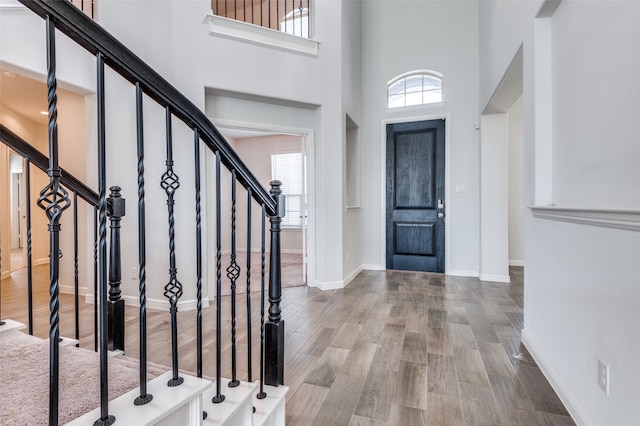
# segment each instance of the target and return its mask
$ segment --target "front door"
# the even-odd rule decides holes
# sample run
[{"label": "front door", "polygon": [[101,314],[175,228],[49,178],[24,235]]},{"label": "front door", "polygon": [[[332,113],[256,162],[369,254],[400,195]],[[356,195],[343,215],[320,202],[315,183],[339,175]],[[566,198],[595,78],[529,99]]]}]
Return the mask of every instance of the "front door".
[{"label": "front door", "polygon": [[445,158],[445,120],[440,119],[426,121],[390,124],[386,125],[387,139],[386,177],[386,269],[397,269],[432,272],[444,272],[445,256],[444,196]]}]

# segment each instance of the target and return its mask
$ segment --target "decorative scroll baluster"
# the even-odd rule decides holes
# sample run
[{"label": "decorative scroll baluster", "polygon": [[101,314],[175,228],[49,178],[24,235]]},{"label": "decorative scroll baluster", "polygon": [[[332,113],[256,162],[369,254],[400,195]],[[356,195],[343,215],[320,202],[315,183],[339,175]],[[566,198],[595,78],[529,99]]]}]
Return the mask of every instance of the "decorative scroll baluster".
[{"label": "decorative scroll baluster", "polygon": [[231,179],[232,191],[231,242],[231,262],[226,271],[227,275],[231,282],[231,340],[232,344],[231,348],[232,364],[232,378],[228,385],[231,388],[238,387],[240,383],[236,376],[237,361],[236,336],[236,282],[240,273],[240,269],[236,261],[237,254],[236,249],[236,173],[233,169]]},{"label": "decorative scroll baluster", "polygon": [[284,322],[281,318],[281,268],[280,245],[281,223],[285,213],[285,204],[281,189],[282,182],[275,180],[270,183],[271,189],[270,193],[276,203],[276,214],[270,217],[271,229],[270,267],[269,288],[269,320],[266,325],[265,335],[267,352],[265,367],[265,384],[276,386],[284,383]]},{"label": "decorative scroll baluster", "polygon": [[[75,335],[75,339],[79,342],[79,330],[80,326],[79,317],[79,278],[78,255],[78,196],[77,191],[74,191],[73,206],[74,232],[74,303]],[[75,343],[77,347],[79,347],[79,343]]]},{"label": "decorative scroll baluster", "polygon": [[147,392],[147,334],[146,311],[146,233],[145,228],[146,224],[145,203],[144,154],[143,110],[143,104],[142,89],[140,83],[136,81],[136,115],[137,137],[137,153],[138,161],[137,165],[138,179],[138,228],[139,286],[140,345],[140,394],[134,401],[134,405],[145,405],[153,399],[153,395]]},{"label": "decorative scroll baluster", "polygon": [[265,256],[266,247],[265,240],[266,232],[265,228],[266,218],[266,209],[264,204],[262,204],[261,219],[261,283],[260,302],[261,306],[260,323],[260,389],[257,398],[259,399],[263,399],[267,396],[264,390],[264,375],[265,353],[264,349],[265,345],[265,323],[264,319],[265,309]]},{"label": "decorative scroll baluster", "polygon": [[248,376],[248,382],[252,383],[252,344],[251,321],[251,241],[251,216],[252,194],[251,189],[247,189],[247,227],[246,272],[246,299],[247,321],[247,354]]},{"label": "decorative scroll baluster", "polygon": [[200,155],[200,138],[198,129],[194,129],[194,148],[195,190],[196,229],[196,266],[197,280],[196,284],[197,296],[196,326],[197,364],[197,376],[202,378],[202,350],[203,346],[202,335],[202,237],[201,214],[201,178]]},{"label": "decorative scroll baluster", "polygon": [[225,397],[221,392],[221,328],[222,324],[221,317],[221,266],[222,268],[221,259],[221,190],[220,179],[221,175],[220,170],[220,152],[216,151],[216,203],[216,394],[212,399],[212,403],[220,403],[224,401]]},{"label": "decorative scroll baluster", "polygon": [[49,167],[47,172],[50,179],[49,183],[41,192],[37,202],[38,206],[44,210],[49,220],[50,248],[50,330],[49,335],[50,349],[49,368],[49,425],[58,425],[59,362],[59,259],[60,243],[59,234],[61,226],[60,221],[63,212],[70,204],[67,191],[60,185],[61,170],[58,161],[57,97],[55,34],[55,26],[51,18],[47,14],[46,21],[47,70],[48,106],[49,123],[48,128],[49,150]]},{"label": "decorative scroll baluster", "polygon": [[171,326],[172,348],[172,361],[173,377],[168,381],[168,386],[173,387],[178,386],[183,383],[184,379],[178,376],[178,346],[177,323],[177,304],[183,292],[182,285],[177,278],[177,273],[175,251],[175,227],[174,206],[175,202],[174,197],[176,191],[179,187],[179,177],[173,172],[172,143],[172,115],[169,107],[166,107],[166,171],[162,176],[161,185],[167,194],[167,198],[169,229],[169,247],[170,267],[169,271],[170,279],[164,288],[164,296],[170,301]]},{"label": "decorative scroll baluster", "polygon": [[31,189],[30,158],[25,158],[25,185],[26,189],[25,193],[26,215],[27,248],[27,273],[28,295],[28,318],[29,334],[33,336],[33,287],[32,254],[31,214]]},{"label": "decorative scroll baluster", "polygon": [[121,260],[120,223],[121,219],[125,214],[125,200],[121,196],[121,188],[117,186],[112,186],[109,199],[110,205],[109,211],[111,236],[110,243],[109,274],[109,291],[108,314],[109,325],[108,326],[108,346],[109,350],[120,350],[124,351],[125,337],[125,303],[121,296]]},{"label": "decorative scroll baluster", "polygon": [[107,187],[106,170],[106,129],[105,110],[104,57],[99,51],[96,56],[97,60],[97,120],[98,142],[98,207],[99,227],[98,232],[99,236],[98,241],[99,277],[98,281],[99,305],[99,331],[100,349],[99,353],[100,363],[100,418],[94,422],[94,426],[108,426],[115,422],[115,416],[108,414],[108,337],[107,278],[107,202],[106,191]]}]

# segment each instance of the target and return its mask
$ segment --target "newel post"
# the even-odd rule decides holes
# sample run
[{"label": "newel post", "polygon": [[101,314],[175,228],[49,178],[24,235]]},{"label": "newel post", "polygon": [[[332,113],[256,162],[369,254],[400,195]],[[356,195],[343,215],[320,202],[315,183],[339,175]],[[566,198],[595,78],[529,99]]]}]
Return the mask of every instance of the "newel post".
[{"label": "newel post", "polygon": [[281,246],[280,239],[282,219],[285,215],[285,197],[282,193],[280,181],[275,180],[270,182],[271,188],[270,193],[276,203],[276,214],[269,218],[271,226],[270,231],[271,238],[270,255],[269,288],[269,300],[268,321],[265,325],[265,384],[273,386],[284,384],[284,322],[281,318],[281,309],[280,305],[281,297]]},{"label": "newel post", "polygon": [[112,186],[110,190],[108,215],[110,219],[110,246],[109,269],[109,290],[108,313],[108,350],[120,350],[124,351],[125,335],[125,303],[121,296],[121,237],[120,239],[121,218],[125,216],[125,199],[121,197],[121,188],[117,186]]}]

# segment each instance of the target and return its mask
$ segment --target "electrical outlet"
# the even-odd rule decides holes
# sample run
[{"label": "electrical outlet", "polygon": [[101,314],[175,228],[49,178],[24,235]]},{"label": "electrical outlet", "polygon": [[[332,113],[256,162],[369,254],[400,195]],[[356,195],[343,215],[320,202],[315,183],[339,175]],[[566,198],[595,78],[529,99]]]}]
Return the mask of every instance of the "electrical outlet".
[{"label": "electrical outlet", "polygon": [[600,360],[598,360],[598,385],[608,396],[610,392],[610,373],[609,366],[604,363]]},{"label": "electrical outlet", "polygon": [[131,267],[130,270],[130,279],[135,281],[138,280],[138,268],[136,267]]}]

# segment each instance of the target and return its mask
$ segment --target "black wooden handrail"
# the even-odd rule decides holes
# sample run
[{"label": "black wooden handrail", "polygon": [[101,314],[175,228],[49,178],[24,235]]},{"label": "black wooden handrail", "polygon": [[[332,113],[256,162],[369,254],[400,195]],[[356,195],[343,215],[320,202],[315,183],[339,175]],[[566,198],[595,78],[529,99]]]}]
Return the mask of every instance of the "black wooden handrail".
[{"label": "black wooden handrail", "polygon": [[[13,132],[0,122],[0,141],[24,158],[28,158],[34,166],[46,173],[49,165],[49,161],[48,157],[39,151],[27,142]],[[81,198],[94,207],[98,207],[98,194],[75,177],[63,169],[61,179],[61,183],[72,192],[76,192]]]},{"label": "black wooden handrail", "polygon": [[212,151],[220,151],[221,161],[228,169],[236,171],[238,181],[247,189],[251,189],[254,199],[260,204],[265,204],[268,215],[276,215],[276,203],[213,124],[199,108],[135,54],[71,3],[66,1],[26,0],[18,0],[25,6],[43,18],[50,16],[58,29],[94,55],[100,52],[104,58],[105,63],[133,84],[139,83],[146,94],[164,107],[169,107],[172,113],[192,129],[197,128],[202,139]]}]

